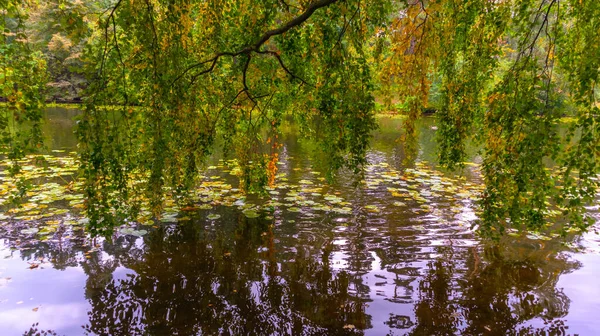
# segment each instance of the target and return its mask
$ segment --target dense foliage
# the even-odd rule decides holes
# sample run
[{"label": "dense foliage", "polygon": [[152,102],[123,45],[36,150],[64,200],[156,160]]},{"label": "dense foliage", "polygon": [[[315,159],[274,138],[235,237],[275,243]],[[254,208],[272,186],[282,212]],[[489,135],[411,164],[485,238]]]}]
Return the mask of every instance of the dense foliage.
[{"label": "dense foliage", "polygon": [[[289,114],[301,125],[303,134],[315,142],[331,178],[348,168],[360,175],[371,132],[376,128],[375,110],[378,105],[397,108],[396,112],[406,114],[404,142],[409,153],[415,153],[415,121],[424,109],[435,109],[439,122],[438,139],[441,162],[451,168],[461,167],[466,158],[466,146],[473,142],[480,146],[486,188],[482,196],[482,232],[491,235],[503,232],[507,226],[537,230],[544,227],[551,205],[559,208],[569,227],[584,229],[591,223],[583,208],[594,198],[597,189],[599,112],[597,84],[600,66],[600,4],[594,0],[369,0],[258,1],[140,0],[95,1],[55,0],[39,5],[32,1],[2,0],[4,6],[1,87],[12,111],[38,111],[45,64],[69,63],[84,66],[88,77],[85,110],[78,129],[82,170],[86,180],[87,208],[92,233],[110,233],[115,222],[133,217],[147,205],[157,216],[168,193],[183,201],[201,172],[204,160],[218,144],[239,158],[241,188],[259,192],[274,182],[279,152],[278,127]],[[38,45],[18,35],[27,12],[55,19],[57,23],[45,30],[53,37],[37,37]],[[568,132],[559,132],[558,125],[566,114],[574,119]],[[5,139],[17,138],[4,121]],[[39,32],[40,21],[28,20],[30,29]],[[23,106],[19,92],[29,100]],[[33,46],[38,52],[26,51]]]},{"label": "dense foliage", "polygon": [[[27,154],[40,148],[43,144],[41,128],[42,112],[44,101],[44,92],[46,81],[46,63],[41,53],[30,48],[25,31],[25,21],[27,17],[27,8],[23,8],[21,3],[3,0],[0,3],[0,14],[2,18],[0,25],[2,32],[0,36],[0,96],[5,100],[5,104],[0,109],[0,153],[5,154],[12,162],[9,172],[13,177],[19,174],[20,166],[17,161]],[[11,196],[11,200],[16,202],[23,196],[27,189],[25,180],[21,179],[17,183],[18,191]]]}]

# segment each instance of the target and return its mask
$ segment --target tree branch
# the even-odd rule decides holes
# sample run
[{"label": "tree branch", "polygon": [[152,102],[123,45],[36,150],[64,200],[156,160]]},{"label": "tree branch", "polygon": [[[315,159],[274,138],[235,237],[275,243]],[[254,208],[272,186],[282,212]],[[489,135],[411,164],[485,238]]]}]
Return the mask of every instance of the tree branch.
[{"label": "tree branch", "polygon": [[308,19],[317,9],[331,5],[340,0],[318,0],[311,4],[304,13],[286,23],[286,24],[278,28],[271,30],[267,32],[252,46],[245,47],[251,50],[256,50],[262,45],[268,41],[271,37],[282,34],[286,32],[292,28],[300,25]]},{"label": "tree branch", "polygon": [[181,74],[176,78],[173,81],[171,85],[173,85],[176,81],[180,79],[188,72],[194,68],[205,64],[210,62],[211,64],[209,68],[202,71],[192,76],[192,78],[191,82],[193,83],[196,79],[198,77],[202,75],[212,71],[215,67],[217,63],[219,58],[223,56],[236,56],[240,54],[232,53],[223,52],[225,53],[220,53],[216,55],[212,58],[208,60],[198,63],[189,67]]},{"label": "tree branch", "polygon": [[[119,0],[114,6],[111,11],[108,17],[107,18],[105,28],[104,26],[105,43],[99,71],[99,75],[102,76],[108,53],[108,45],[109,39],[108,30],[110,25],[111,19],[112,18],[114,24],[114,16],[116,11],[121,4],[123,0]],[[106,10],[108,11],[110,8]]]},{"label": "tree branch", "polygon": [[280,65],[288,75],[290,75],[293,79],[297,79],[304,84],[308,86],[314,87],[314,85],[310,84],[300,77],[291,72],[284,63],[280,55],[276,51],[268,50],[257,50],[256,52],[260,54],[266,54],[274,56],[278,61]]},{"label": "tree branch", "polygon": [[247,71],[250,63],[251,57],[252,56],[248,55],[246,62],[245,62],[242,75],[243,79],[242,78],[243,86],[243,90],[245,91],[246,95],[255,105],[257,104],[255,100],[252,96],[249,91],[249,88],[247,84]]},{"label": "tree branch", "polygon": [[190,71],[207,63],[211,63],[210,67],[194,75],[193,78],[194,79],[213,70],[220,57],[225,56],[229,56],[233,57],[244,54],[249,54],[252,52],[259,52],[259,48],[268,41],[271,37],[283,34],[293,28],[300,25],[313,15],[316,10],[320,8],[326,7],[341,0],[317,0],[307,7],[307,9],[301,14],[278,28],[268,31],[259,38],[256,42],[245,47],[235,52],[224,52],[218,53],[210,59],[197,63],[193,64],[184,70],[180,75],[175,78],[171,84],[172,85],[184,76]]}]

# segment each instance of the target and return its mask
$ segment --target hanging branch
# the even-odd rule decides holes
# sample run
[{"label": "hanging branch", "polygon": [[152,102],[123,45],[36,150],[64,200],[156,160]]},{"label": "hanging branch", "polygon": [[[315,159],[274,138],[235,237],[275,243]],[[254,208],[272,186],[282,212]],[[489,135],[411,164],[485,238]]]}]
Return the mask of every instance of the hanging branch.
[{"label": "hanging branch", "polygon": [[[224,56],[229,56],[233,57],[245,54],[250,58],[252,52],[265,53],[260,51],[260,47],[272,38],[272,37],[283,34],[291,29],[300,25],[310,18],[317,9],[329,6],[330,5],[339,1],[340,0],[319,0],[314,2],[300,15],[289,21],[282,26],[268,31],[259,38],[256,42],[245,47],[235,52],[222,52],[215,54],[212,58],[193,64],[187,68],[178,76],[172,81],[171,86],[172,85],[186,75],[190,71],[206,64],[211,63],[210,67],[192,76],[192,81],[193,81],[200,76],[213,71],[219,59]],[[278,58],[280,64],[283,68],[283,62]],[[289,70],[284,66],[284,70],[290,74]],[[300,78],[294,75],[293,75],[294,78]]]}]

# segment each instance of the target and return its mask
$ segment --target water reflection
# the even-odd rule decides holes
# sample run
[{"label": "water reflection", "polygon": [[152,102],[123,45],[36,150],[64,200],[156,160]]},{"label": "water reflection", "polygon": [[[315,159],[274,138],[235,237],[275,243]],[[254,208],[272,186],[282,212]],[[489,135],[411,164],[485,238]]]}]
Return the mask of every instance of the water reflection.
[{"label": "water reflection", "polygon": [[[408,264],[406,255],[383,254],[384,249],[379,249],[367,258],[366,244],[357,236],[341,243],[332,241],[320,246],[295,246],[293,253],[286,252],[275,234],[275,228],[267,221],[247,218],[239,214],[231,213],[226,225],[218,228],[197,220],[158,228],[142,239],[131,236],[120,236],[112,242],[103,241],[99,247],[89,246],[85,253],[75,245],[43,244],[21,252],[21,258],[26,261],[49,260],[56,269],[78,266],[86,273],[85,296],[90,306],[84,331],[93,335],[334,335],[360,334],[460,335],[530,335],[566,335],[563,319],[568,312],[570,300],[556,285],[560,275],[580,267],[579,263],[548,249],[519,246],[514,240],[511,246],[466,247],[440,246],[435,248],[429,261],[420,258]],[[398,315],[395,310],[386,310],[387,320],[382,324],[373,324],[373,311],[389,306],[381,302],[412,306],[412,312]],[[527,323],[536,319],[548,325],[537,326]],[[346,267],[339,267],[339,260],[347,260]]]},{"label": "water reflection", "polygon": [[[349,275],[345,272],[332,272],[329,261],[330,253],[326,251],[316,259],[309,251],[300,249],[285,262],[278,262],[271,231],[265,225],[239,218],[233,234],[207,231],[195,223],[188,223],[172,228],[163,228],[153,231],[145,240],[145,245],[136,245],[121,238],[104,251],[111,250],[114,260],[104,261],[89,259],[84,267],[89,277],[86,286],[86,295],[92,306],[86,331],[94,334],[107,335],[151,334],[156,335],[188,335],[205,334],[246,335],[321,334],[326,335],[347,333],[343,326],[351,324],[360,329],[370,327],[363,303],[349,292]],[[121,279],[114,279],[110,276],[119,263],[133,271]],[[267,250],[259,248],[266,244]]]},{"label": "water reflection", "polygon": [[[465,173],[466,179],[451,179],[421,161],[434,161],[431,120],[423,122],[420,142],[419,162],[404,168],[402,146],[395,141],[400,121],[386,120],[375,137],[368,159],[374,164],[366,171],[366,183],[357,189],[348,180],[316,190],[320,176],[306,146],[292,130],[284,135],[279,173],[290,179],[271,195],[280,203],[291,203],[302,211],[292,211],[287,204],[257,218],[247,218],[239,208],[222,206],[178,214],[178,221],[142,226],[148,235],[115,234],[111,240],[91,240],[68,214],[60,218],[44,241],[24,231],[33,223],[10,219],[0,227],[0,325],[3,335],[19,335],[34,322],[41,322],[32,329],[54,329],[58,334],[123,335],[532,335],[566,335],[569,310],[573,302],[558,283],[562,276],[582,267],[559,242],[508,237],[496,245],[482,243],[469,229],[469,220],[475,217],[472,197],[478,183],[475,168]],[[50,111],[57,149],[73,150],[72,123],[60,119],[60,113]],[[206,178],[213,182],[236,183],[224,167]],[[346,199],[352,201],[341,214],[316,208],[328,205],[337,210]],[[598,279],[587,274],[581,288],[594,287]],[[210,192],[229,194],[215,188]],[[578,322],[592,326],[595,321]],[[202,199],[215,196],[202,193]],[[208,215],[219,215],[211,220]]]},{"label": "water reflection", "polygon": [[[500,246],[485,248],[482,261],[477,253],[464,252],[472,256],[460,256],[468,263],[461,269],[456,262],[457,256],[450,250],[442,257],[430,262],[424,278],[420,281],[418,298],[415,304],[416,326],[410,334],[415,335],[461,334],[466,335],[497,334],[508,334],[527,335],[531,334],[554,335],[565,335],[562,318],[567,316],[570,300],[556,285],[560,274],[571,271],[579,267],[579,263],[547,254],[548,259],[536,260],[529,257],[522,259],[514,259],[502,254]],[[522,324],[535,319],[541,319],[549,326],[538,328]]]}]

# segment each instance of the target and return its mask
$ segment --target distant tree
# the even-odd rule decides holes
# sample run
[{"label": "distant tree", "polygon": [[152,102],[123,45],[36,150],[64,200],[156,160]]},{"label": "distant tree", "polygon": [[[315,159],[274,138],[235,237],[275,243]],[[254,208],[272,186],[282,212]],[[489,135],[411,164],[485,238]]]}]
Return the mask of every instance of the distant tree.
[{"label": "distant tree", "polygon": [[27,32],[33,48],[42,52],[48,65],[49,80],[47,94],[48,99],[53,101],[60,100],[72,100],[81,96],[86,85],[83,57],[84,49],[95,28],[94,24],[100,11],[101,6],[100,1],[79,1],[51,0],[41,2],[31,10],[26,22]]}]

